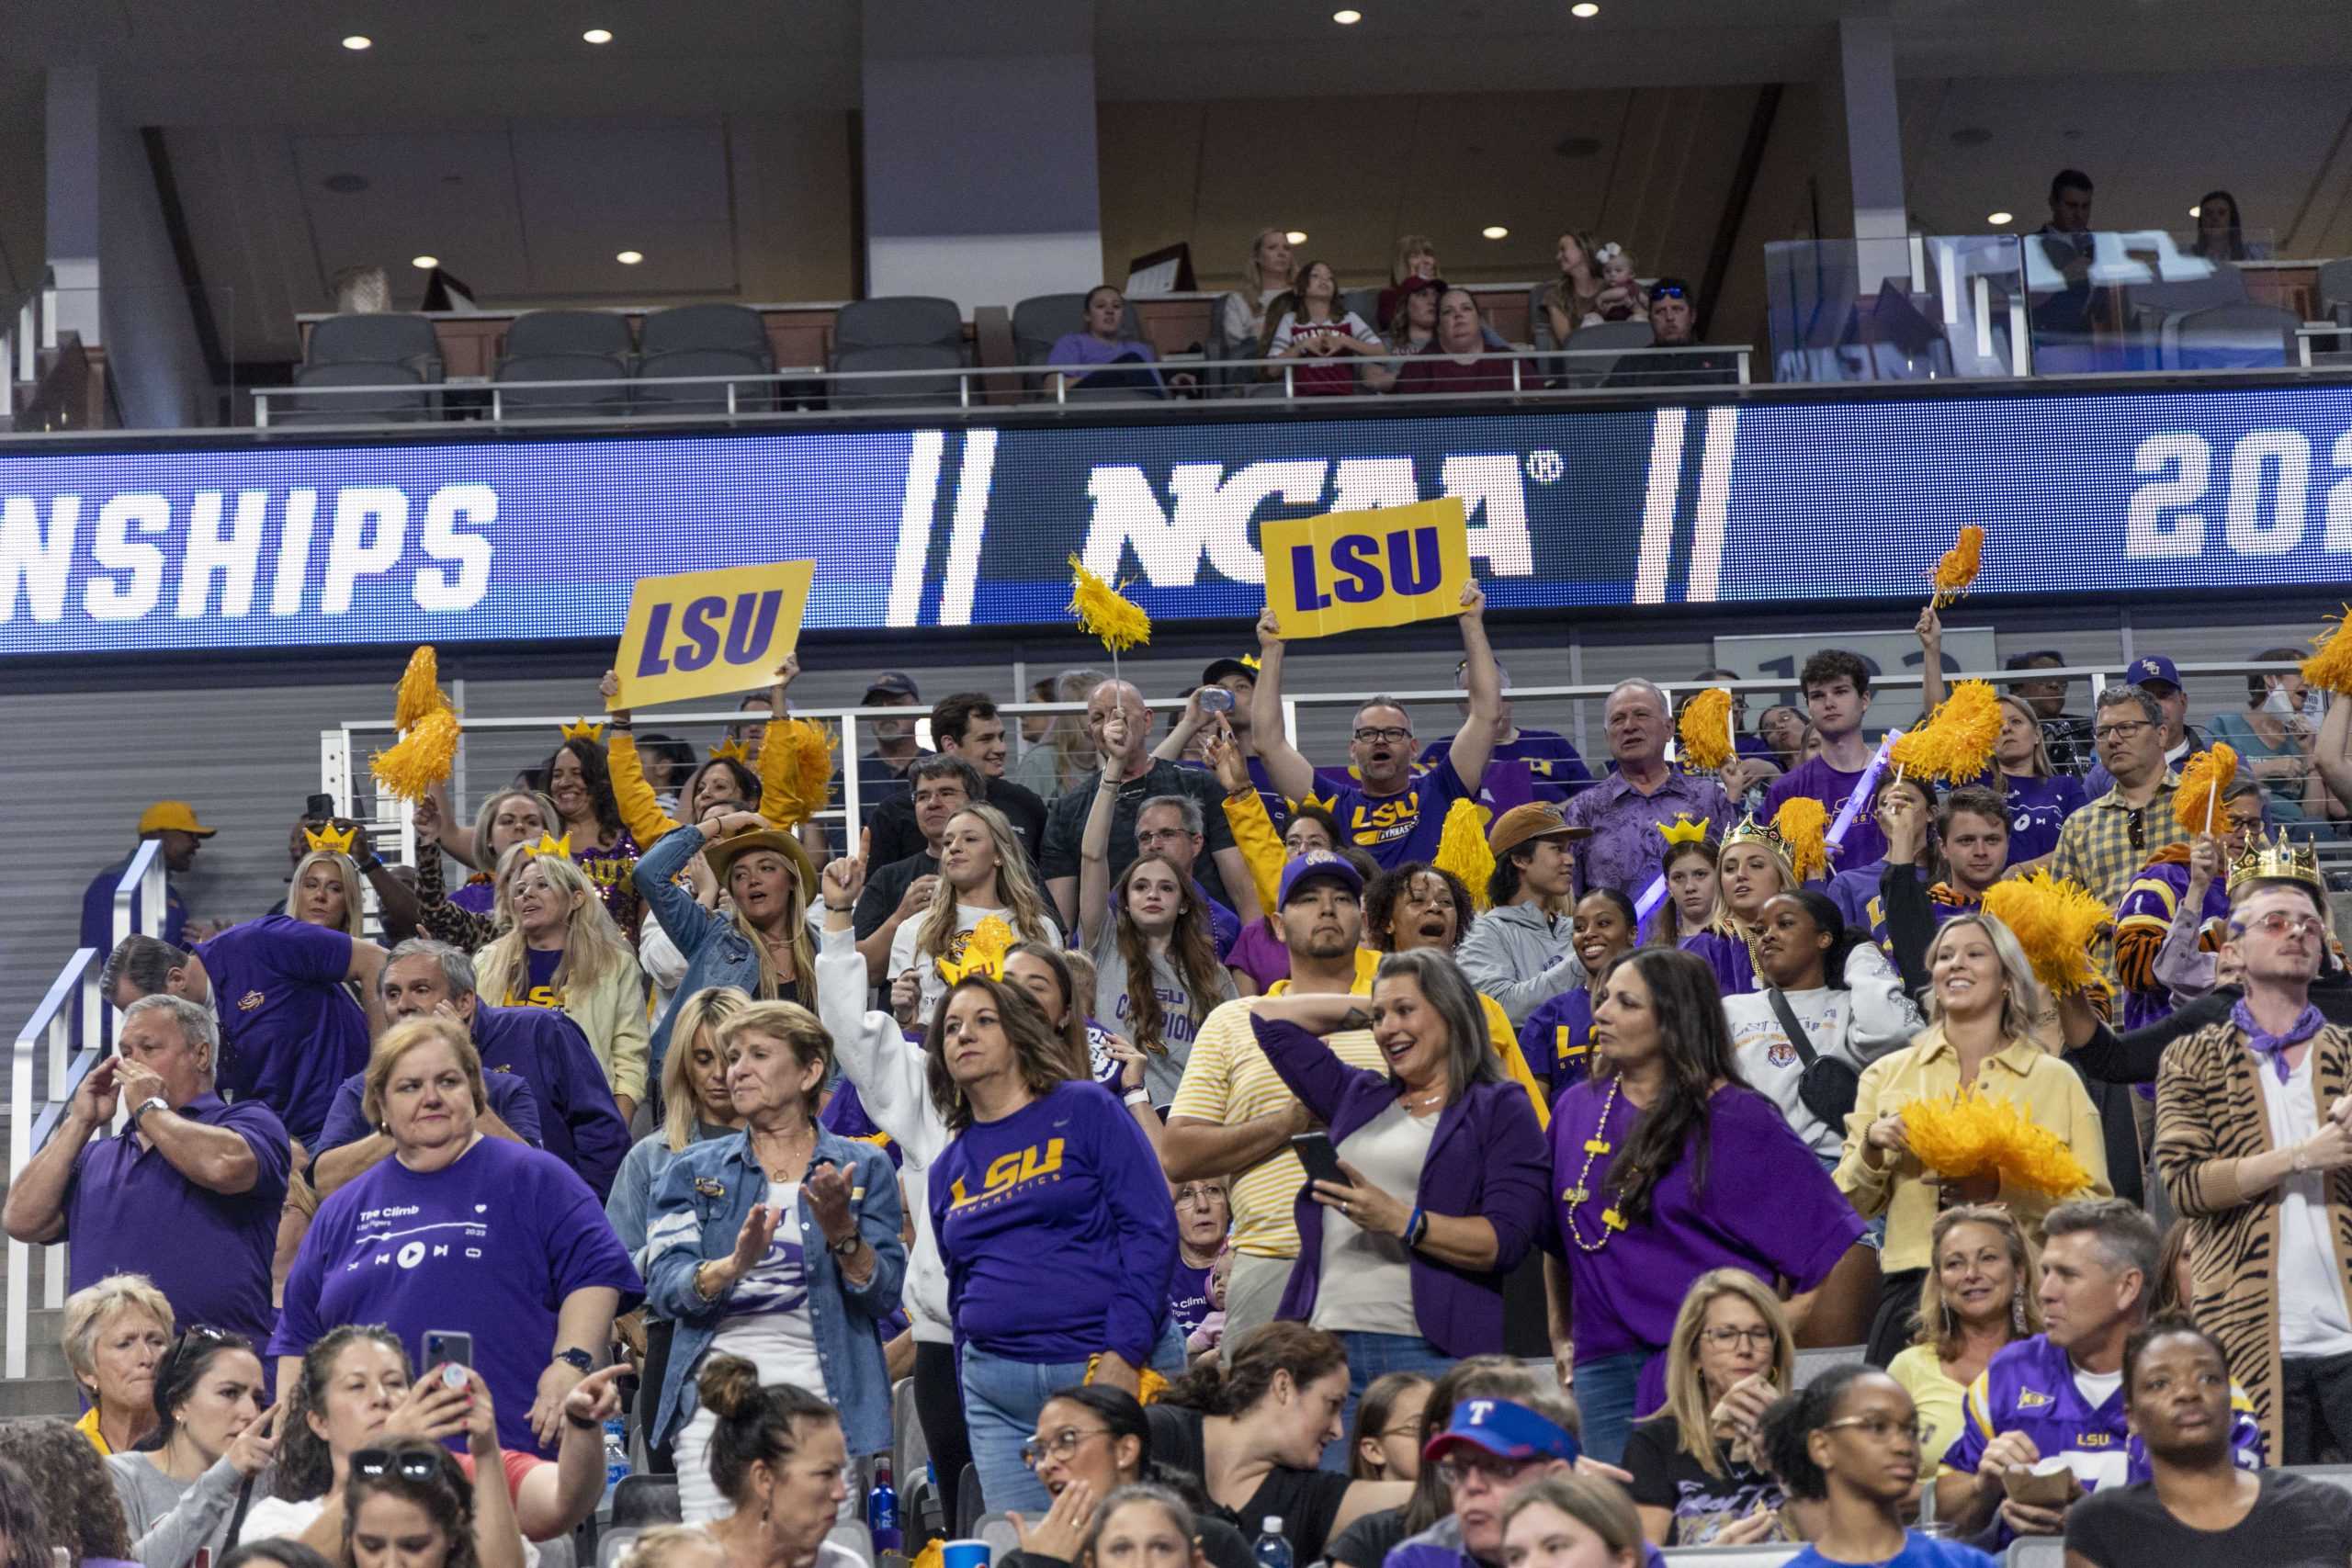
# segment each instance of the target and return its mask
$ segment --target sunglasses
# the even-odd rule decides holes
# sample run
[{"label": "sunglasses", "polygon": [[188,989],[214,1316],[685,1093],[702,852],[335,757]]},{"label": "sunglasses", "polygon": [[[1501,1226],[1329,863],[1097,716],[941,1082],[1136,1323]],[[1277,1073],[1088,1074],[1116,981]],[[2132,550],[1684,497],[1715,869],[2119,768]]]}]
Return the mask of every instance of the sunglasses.
[{"label": "sunglasses", "polygon": [[413,1483],[424,1483],[435,1478],[442,1472],[438,1452],[420,1450],[395,1451],[380,1448],[370,1448],[355,1452],[350,1461],[351,1474],[375,1479],[395,1476]]},{"label": "sunglasses", "polygon": [[1664,285],[1653,287],[1649,294],[1649,299],[1654,301],[1663,299],[1688,299],[1685,289],[1679,286]]}]

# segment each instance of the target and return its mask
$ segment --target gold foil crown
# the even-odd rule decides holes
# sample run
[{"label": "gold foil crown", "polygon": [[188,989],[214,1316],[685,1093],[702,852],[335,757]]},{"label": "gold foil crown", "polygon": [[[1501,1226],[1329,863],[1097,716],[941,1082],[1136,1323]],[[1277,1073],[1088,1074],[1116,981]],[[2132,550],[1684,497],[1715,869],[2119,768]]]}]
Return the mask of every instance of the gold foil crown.
[{"label": "gold foil crown", "polygon": [[2251,837],[2246,849],[2232,865],[2227,881],[2227,891],[2233,896],[2243,885],[2254,882],[2276,880],[2299,882],[2325,896],[2325,886],[2318,868],[2314,849],[2307,842],[2298,843],[2282,833],[2275,839],[2264,832]]}]

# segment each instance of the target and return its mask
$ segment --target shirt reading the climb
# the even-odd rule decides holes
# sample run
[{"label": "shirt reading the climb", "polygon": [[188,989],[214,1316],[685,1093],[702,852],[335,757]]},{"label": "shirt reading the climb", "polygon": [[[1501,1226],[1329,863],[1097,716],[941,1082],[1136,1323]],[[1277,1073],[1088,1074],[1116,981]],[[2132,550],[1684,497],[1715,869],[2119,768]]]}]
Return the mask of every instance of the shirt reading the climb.
[{"label": "shirt reading the climb", "polygon": [[1402,790],[1387,795],[1373,795],[1356,780],[1336,786],[1329,795],[1314,797],[1338,820],[1344,843],[1365,850],[1383,868],[1392,868],[1410,861],[1434,861],[1447,811],[1454,800],[1476,797],[1455,770],[1449,755],[1427,771],[1414,775]]},{"label": "shirt reading the climb", "polygon": [[277,1112],[291,1136],[312,1147],[343,1078],[367,1066],[370,1041],[366,1015],[344,983],[352,963],[352,939],[342,931],[273,914],[232,927],[194,948],[210,982],[223,1042],[220,1085],[232,1100],[258,1100]]}]

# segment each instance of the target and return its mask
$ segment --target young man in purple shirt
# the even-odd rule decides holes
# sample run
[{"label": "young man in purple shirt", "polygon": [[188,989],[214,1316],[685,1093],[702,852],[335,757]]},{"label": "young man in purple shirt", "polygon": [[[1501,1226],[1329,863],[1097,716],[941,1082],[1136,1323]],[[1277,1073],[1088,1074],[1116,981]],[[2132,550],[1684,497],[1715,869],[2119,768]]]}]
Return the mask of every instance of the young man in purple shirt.
[{"label": "young man in purple shirt", "polygon": [[316,1141],[340,1082],[367,1065],[373,1025],[381,1020],[373,1004],[364,1012],[345,984],[356,981],[361,995],[373,998],[387,953],[379,944],[277,914],[242,923],[183,952],[150,936],[133,935],[114,950],[102,975],[102,992],[120,1008],[143,997],[169,993],[211,1010],[221,1035],[218,1077],[232,1100],[261,1101],[277,1113],[288,1134],[307,1149]]},{"label": "young man in purple shirt", "polygon": [[1315,770],[1285,733],[1280,699],[1283,641],[1278,620],[1270,608],[1258,623],[1261,666],[1253,695],[1253,733],[1272,780],[1291,799],[1316,799],[1337,818],[1346,844],[1367,851],[1383,868],[1434,859],[1445,817],[1454,799],[1475,799],[1496,746],[1502,682],[1484,626],[1485,593],[1474,581],[1464,591],[1457,619],[1464,643],[1468,713],[1443,758],[1427,772],[1415,775],[1412,718],[1399,704],[1380,698],[1365,704],[1354,714],[1350,755],[1357,780],[1318,797]]},{"label": "young man in purple shirt", "polygon": [[[1593,783],[1592,774],[1571,741],[1556,731],[1516,727],[1509,671],[1498,664],[1497,668],[1502,694],[1495,725],[1496,742],[1491,754],[1492,763],[1523,762],[1530,781],[1530,798],[1562,803]],[[1419,762],[1431,768],[1446,755],[1451,743],[1433,740],[1421,751]],[[1455,679],[1456,688],[1466,691],[1468,660],[1458,662]],[[1466,698],[1457,705],[1466,723],[1471,706]]]},{"label": "young man in purple shirt", "polygon": [[[264,1343],[275,1322],[271,1293],[275,1237],[291,1167],[288,1134],[269,1107],[257,1101],[225,1102],[214,1090],[220,1038],[211,1014],[193,1001],[162,995],[133,1001],[122,1022],[119,1055],[102,1061],[83,1079],[57,1131],[9,1189],[4,1224],[12,1239],[37,1245],[70,1239],[70,1289],[77,1291],[114,1272],[142,1272],[163,1292],[180,1325],[204,1324]],[[119,1107],[128,1107],[128,1120],[120,1135],[107,1133]]]},{"label": "young man in purple shirt", "polygon": [[[1872,698],[1870,668],[1858,654],[1840,649],[1824,649],[1808,659],[1799,673],[1810,719],[1822,741],[1820,752],[1782,777],[1768,790],[1761,817],[1769,820],[1791,797],[1808,796],[1822,802],[1833,825],[1869,766],[1873,751],[1861,728]],[[1832,871],[1869,864],[1883,858],[1886,844],[1879,829],[1867,814],[1857,814],[1832,861]]]}]

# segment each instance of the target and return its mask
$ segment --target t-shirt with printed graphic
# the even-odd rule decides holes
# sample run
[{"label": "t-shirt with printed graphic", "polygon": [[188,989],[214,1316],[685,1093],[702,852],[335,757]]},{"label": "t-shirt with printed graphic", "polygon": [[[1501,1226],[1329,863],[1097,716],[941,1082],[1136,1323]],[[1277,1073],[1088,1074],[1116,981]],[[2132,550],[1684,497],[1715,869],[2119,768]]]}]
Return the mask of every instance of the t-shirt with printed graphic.
[{"label": "t-shirt with printed graphic", "polygon": [[1330,784],[1329,793],[1312,797],[1331,813],[1340,827],[1343,843],[1365,850],[1385,870],[1413,861],[1433,862],[1448,810],[1455,799],[1476,799],[1453,765],[1449,753],[1425,772],[1415,774],[1403,789],[1392,795],[1373,795],[1357,781]]},{"label": "t-shirt with printed graphic", "polygon": [[823,1395],[825,1383],[810,1314],[804,1245],[800,1228],[798,1181],[771,1181],[765,1201],[771,1213],[782,1216],[766,1255],[737,1283],[728,1300],[728,1315],[721,1320],[710,1346],[711,1352],[741,1355],[754,1363],[763,1387],[786,1382]]},{"label": "t-shirt with printed graphic", "polygon": [[2013,866],[2045,856],[2054,851],[2064,820],[2086,804],[2084,783],[2077,775],[2060,773],[2045,777],[2000,775],[1997,782],[2008,809],[2009,839],[2007,863]]},{"label": "t-shirt with printed graphic", "polygon": [[948,1280],[948,1308],[959,1341],[1007,1359],[1035,1364],[1076,1361],[1108,1349],[1137,1367],[1145,1365],[1170,1313],[1169,1282],[1178,1256],[1173,1210],[1158,1158],[1121,1100],[1095,1083],[1066,1080],[1008,1116],[966,1127],[931,1167],[927,1190],[934,1234]]},{"label": "t-shirt with printed graphic", "polygon": [[[956,908],[956,929],[942,953],[918,956],[918,942],[931,918],[926,911],[902,922],[894,937],[885,976],[891,980],[910,968],[917,970],[921,990],[916,1018],[928,1021],[947,986],[937,966],[940,956],[959,962],[970,934],[983,920],[994,917],[1012,931],[1015,943],[1023,939],[1012,910],[959,903]],[[1057,947],[1062,944],[1059,928],[1050,916],[1041,916],[1046,943]]]},{"label": "t-shirt with printed graphic", "polygon": [[413,1172],[396,1158],[382,1161],[323,1201],[285,1285],[283,1312],[267,1350],[274,1356],[300,1356],[334,1325],[383,1323],[401,1337],[413,1364],[424,1365],[423,1338],[428,1329],[471,1333],[478,1370],[491,1388],[503,1447],[552,1456],[537,1440],[528,1416],[555,1345],[557,1314],[565,1297],[581,1288],[609,1287],[620,1292],[619,1311],[629,1311],[643,1295],[640,1278],[590,1188],[555,1156],[499,1138],[481,1137],[447,1168]]},{"label": "t-shirt with printed graphic", "polygon": [[[1165,1108],[1176,1093],[1200,1023],[1220,1004],[1238,995],[1229,973],[1220,964],[1212,966],[1213,992],[1194,998],[1181,971],[1166,952],[1153,952],[1151,983],[1158,995],[1162,1019],[1159,1048],[1146,1047],[1144,1086],[1155,1108]],[[1091,955],[1098,976],[1094,1010],[1111,1032],[1133,1041],[1136,1036],[1130,989],[1133,982],[1118,946],[1116,926],[1105,926]]]},{"label": "t-shirt with printed graphic", "polygon": [[1782,1490],[1772,1474],[1733,1458],[1726,1444],[1718,1443],[1716,1458],[1724,1473],[1713,1474],[1682,1447],[1679,1422],[1670,1415],[1635,1424],[1628,1437],[1620,1463],[1633,1477],[1626,1492],[1636,1505],[1668,1510],[1672,1517],[1665,1544],[1675,1549],[1710,1545],[1724,1529],[1758,1509],[1778,1509],[1785,1500]]},{"label": "t-shirt with printed graphic", "polygon": [[351,964],[352,940],[345,932],[272,914],[231,928],[194,948],[209,977],[222,1037],[220,1089],[232,1100],[259,1100],[276,1112],[291,1136],[312,1148],[343,1078],[366,1068],[370,1049],[367,1016],[343,983]]},{"label": "t-shirt with printed graphic", "polygon": [[510,990],[500,1005],[547,1008],[561,1008],[564,996],[553,982],[566,954],[562,949],[541,950],[526,946],[524,953],[528,984],[525,994],[516,995]]},{"label": "t-shirt with printed graphic", "polygon": [[1588,987],[1578,987],[1549,998],[1530,1014],[1520,1033],[1521,1052],[1532,1072],[1546,1084],[1546,1101],[1554,1101],[1572,1084],[1589,1078],[1592,1055],[1592,1019],[1590,992]]},{"label": "t-shirt with printed graphic", "polygon": [[1170,1278],[1170,1306],[1178,1326],[1187,1337],[1191,1336],[1216,1309],[1210,1298],[1210,1280],[1214,1270],[1214,1263],[1195,1267],[1184,1262],[1180,1255]]}]

